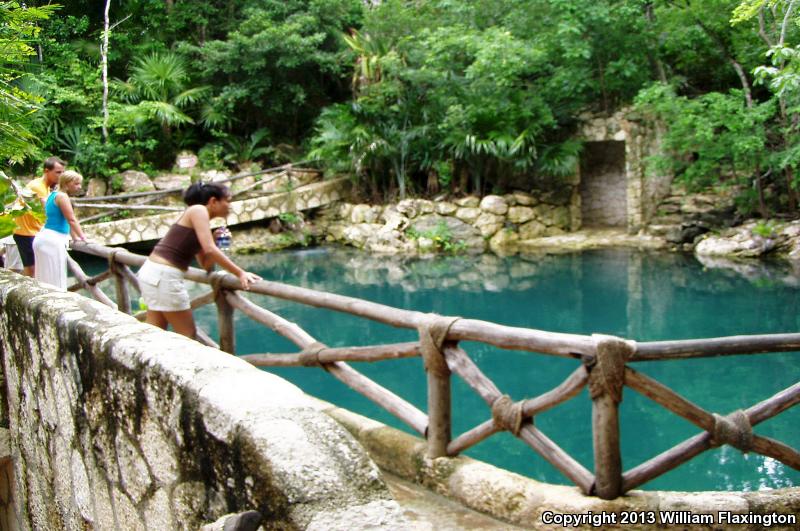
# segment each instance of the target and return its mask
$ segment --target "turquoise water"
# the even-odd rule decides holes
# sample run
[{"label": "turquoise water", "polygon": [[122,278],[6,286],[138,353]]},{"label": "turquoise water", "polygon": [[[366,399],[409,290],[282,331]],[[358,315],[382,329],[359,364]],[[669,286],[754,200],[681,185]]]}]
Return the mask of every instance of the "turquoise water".
[{"label": "turquoise water", "polygon": [[[741,271],[707,268],[688,255],[613,250],[559,255],[499,258],[492,256],[409,259],[374,257],[350,249],[321,248],[236,259],[239,263],[271,280],[356,297],[400,308],[480,319],[508,325],[579,334],[605,333],[643,341],[764,333],[800,331],[800,277],[783,265],[757,266]],[[633,366],[711,412],[726,413],[753,405],[800,380],[800,353],[771,354],[638,363]],[[800,472],[757,454],[745,456],[728,446],[705,452],[682,466],[642,486],[646,489],[693,490],[756,490],[800,485]],[[461,346],[502,391],[517,400],[536,396],[560,384],[577,366],[578,361],[537,354],[504,350],[466,341]],[[623,466],[626,470],[700,432],[695,427],[626,387],[621,412]],[[317,339],[331,346],[364,345],[416,340],[416,333],[322,309],[310,308],[275,298],[250,296],[254,301],[303,327]],[[536,417],[536,426],[591,471],[593,467],[590,402],[586,389],[570,401]],[[569,485],[569,481],[523,442],[505,433],[494,435],[465,454],[542,481]],[[410,432],[404,425],[318,368],[270,369],[315,396]],[[425,411],[426,407],[425,377],[420,359],[356,364],[352,366]],[[237,353],[297,352],[293,344],[237,313]],[[491,414],[483,401],[455,375],[453,379],[453,432],[455,436],[488,419]],[[800,448],[800,405],[755,427],[755,432]],[[197,312],[198,322],[216,334],[215,311],[209,306]]]}]

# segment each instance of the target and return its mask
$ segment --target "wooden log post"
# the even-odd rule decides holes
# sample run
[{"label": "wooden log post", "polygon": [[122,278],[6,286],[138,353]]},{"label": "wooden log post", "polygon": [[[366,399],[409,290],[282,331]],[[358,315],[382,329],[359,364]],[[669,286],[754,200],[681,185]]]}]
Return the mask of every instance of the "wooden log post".
[{"label": "wooden log post", "polygon": [[450,370],[447,364],[443,348],[450,326],[459,318],[449,318],[436,315],[428,315],[418,325],[421,351],[424,361],[427,378],[428,402],[428,426],[426,430],[427,448],[427,457],[432,458],[443,457],[447,455],[447,447],[451,438],[451,387]]},{"label": "wooden log post", "polygon": [[596,354],[593,364],[589,366],[589,387],[592,400],[592,416],[595,474],[594,494],[603,499],[613,499],[622,494],[622,463],[620,449],[619,414],[618,407],[622,399],[625,371],[625,364],[635,350],[633,344],[617,337],[598,335],[593,335],[596,346]]},{"label": "wooden log post", "polygon": [[234,309],[225,296],[225,289],[222,287],[221,282],[226,273],[219,271],[210,276],[210,280],[214,289],[214,298],[217,310],[218,325],[220,338],[219,343],[219,349],[230,354],[235,354],[235,338]]},{"label": "wooden log post", "polygon": [[126,266],[116,263],[115,256],[118,250],[114,249],[108,257],[109,269],[113,276],[115,281],[117,308],[120,311],[130,315],[132,313],[130,296],[127,285],[126,277],[121,268]]},{"label": "wooden log post", "polygon": [[428,410],[429,422],[427,431],[428,449],[427,455],[432,458],[446,456],[448,445],[452,436],[451,429],[451,380],[449,374],[445,376],[427,372]]}]

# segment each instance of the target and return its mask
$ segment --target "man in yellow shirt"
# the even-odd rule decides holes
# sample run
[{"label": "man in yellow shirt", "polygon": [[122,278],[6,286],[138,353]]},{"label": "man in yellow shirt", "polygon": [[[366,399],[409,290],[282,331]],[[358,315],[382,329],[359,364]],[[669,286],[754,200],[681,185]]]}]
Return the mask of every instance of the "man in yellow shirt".
[{"label": "man in yellow shirt", "polygon": [[[29,212],[16,218],[17,229],[14,231],[13,238],[17,246],[23,265],[23,275],[33,277],[35,269],[34,256],[32,245],[34,238],[44,225]],[[52,189],[58,184],[60,176],[64,172],[66,163],[58,157],[49,157],[44,163],[44,175],[29,182],[26,187],[35,193],[44,204]]]}]

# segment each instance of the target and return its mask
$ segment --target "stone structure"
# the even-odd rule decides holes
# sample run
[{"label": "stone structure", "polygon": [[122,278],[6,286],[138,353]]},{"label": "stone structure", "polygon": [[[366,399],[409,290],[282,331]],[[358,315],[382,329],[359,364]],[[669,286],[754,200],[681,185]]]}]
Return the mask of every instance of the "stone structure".
[{"label": "stone structure", "polygon": [[399,506],[391,498],[378,469],[354,438],[320,410],[319,403],[282,379],[256,369],[245,362],[171,333],[163,332],[79,295],[52,291],[27,278],[0,269],[0,351],[4,372],[2,400],[4,429],[0,430],[0,499],[0,526],[4,529],[197,529],[230,513],[257,510],[263,515],[267,529],[406,529]]},{"label": "stone structure", "polygon": [[[335,179],[302,186],[290,192],[286,192],[231,202],[227,224],[234,225],[274,217],[282,213],[301,211],[326,205],[341,199],[347,190],[348,179]],[[179,211],[164,214],[132,218],[128,219],[84,226],[84,231],[89,238],[107,245],[114,245],[160,239],[180,215]]]},{"label": "stone structure", "polygon": [[585,143],[579,173],[580,226],[613,226],[625,228],[630,233],[635,233],[644,227],[655,214],[659,201],[669,193],[672,176],[647,174],[645,166],[646,157],[660,153],[660,131],[656,125],[645,122],[632,111],[623,110],[610,117],[586,117],[578,135]]},{"label": "stone structure", "polygon": [[[425,444],[421,439],[343,409],[331,407],[326,412],[347,428],[364,446],[382,469],[417,482],[464,505],[527,528],[548,530],[578,527],[610,530],[689,529],[700,531],[736,531],[765,529],[760,525],[742,525],[720,522],[719,513],[724,512],[746,515],[751,512],[760,515],[778,514],[787,525],[775,524],[769,529],[796,530],[800,521],[800,487],[753,492],[679,492],[634,490],[615,500],[606,500],[581,494],[578,488],[542,483],[466,457],[430,459],[426,457]],[[655,525],[621,523],[619,516],[623,511],[659,515],[664,513],[711,514],[714,523],[697,525],[666,525],[661,521]],[[552,520],[552,514],[599,514],[603,513],[616,515],[616,523],[605,519],[603,525],[584,524],[572,526],[556,525]],[[546,513],[550,513],[550,520],[546,521]]]},{"label": "stone structure", "polygon": [[517,251],[518,242],[540,237],[563,234],[571,228],[571,213],[569,205],[570,194],[537,194],[516,192],[501,196],[467,197],[449,201],[433,201],[422,199],[407,199],[391,205],[355,205],[344,203],[317,222],[329,241],[342,243],[373,252],[392,254],[423,254],[444,250],[463,250],[469,252],[483,252],[488,248],[499,254],[512,254]]}]

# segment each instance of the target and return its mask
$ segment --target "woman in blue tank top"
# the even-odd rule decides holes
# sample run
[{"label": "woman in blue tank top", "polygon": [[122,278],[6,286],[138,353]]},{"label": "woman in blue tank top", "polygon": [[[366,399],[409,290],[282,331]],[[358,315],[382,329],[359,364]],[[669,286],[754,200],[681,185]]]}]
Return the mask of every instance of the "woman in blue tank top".
[{"label": "woman in blue tank top", "polygon": [[51,193],[46,200],[45,207],[46,221],[44,227],[34,238],[33,249],[37,266],[35,272],[35,279],[52,285],[63,291],[67,288],[67,249],[70,233],[74,240],[86,241],[86,238],[76,217],[68,196],[80,193],[83,177],[75,171],[66,171],[60,176],[58,190]]}]

